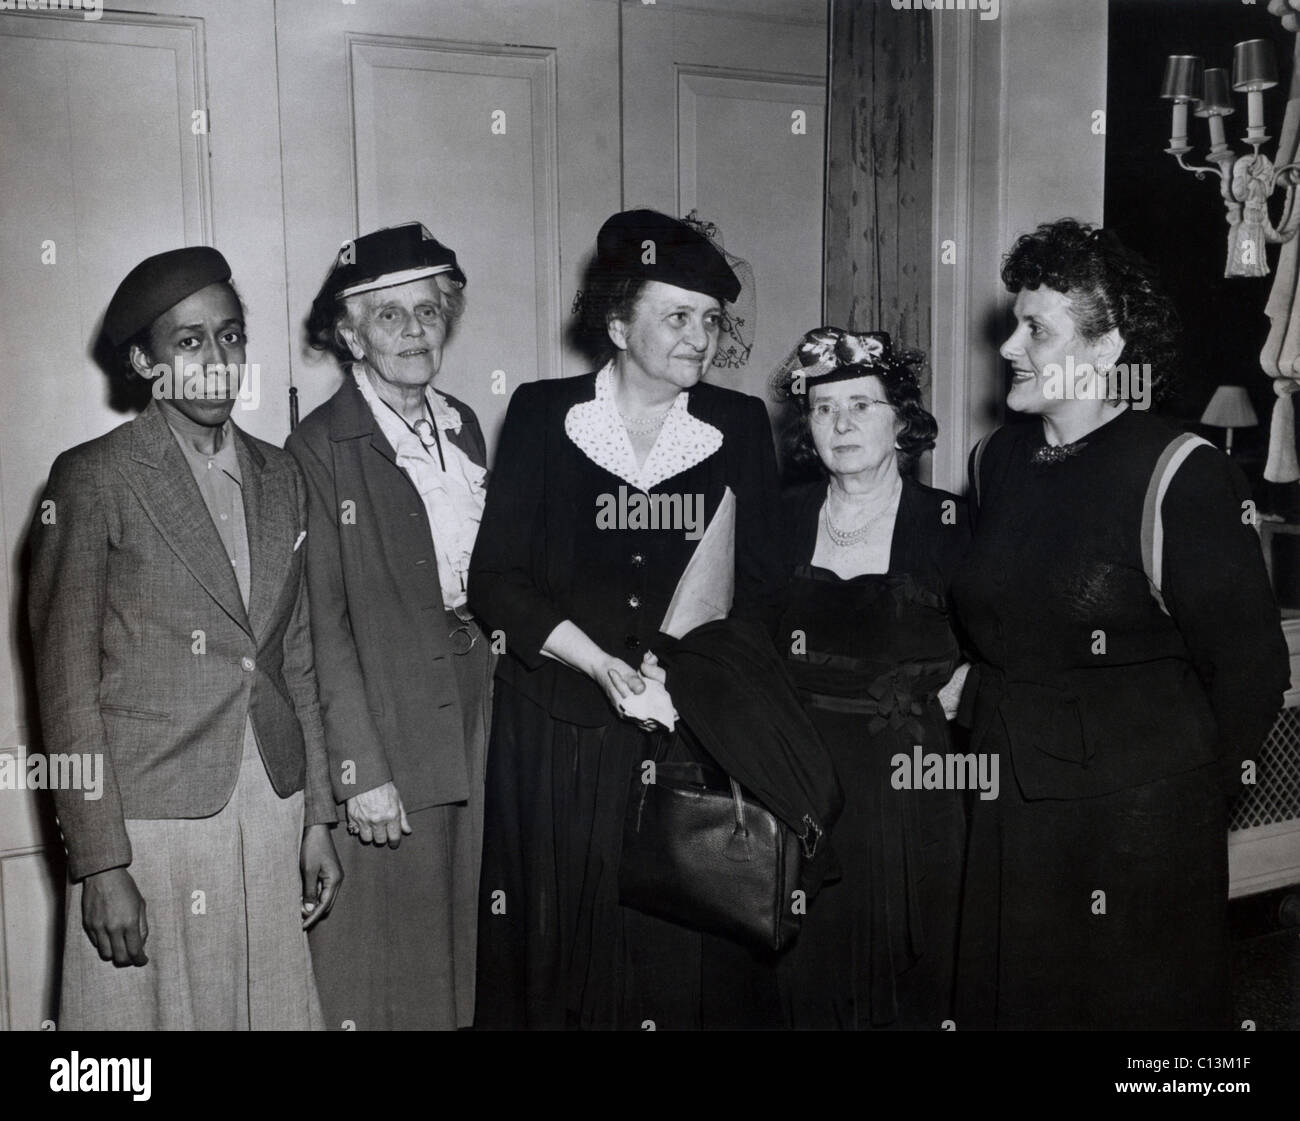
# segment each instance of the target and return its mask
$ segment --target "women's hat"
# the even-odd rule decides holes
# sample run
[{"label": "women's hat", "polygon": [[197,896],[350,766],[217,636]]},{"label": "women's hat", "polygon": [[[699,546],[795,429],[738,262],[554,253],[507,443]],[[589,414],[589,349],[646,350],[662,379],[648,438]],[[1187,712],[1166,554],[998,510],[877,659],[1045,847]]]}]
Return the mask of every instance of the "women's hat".
[{"label": "women's hat", "polygon": [[723,255],[704,234],[683,222],[649,209],[636,209],[615,214],[605,222],[598,233],[596,254],[597,262],[612,273],[638,279],[653,280],[705,294],[726,302],[734,302],[741,291],[741,283]]},{"label": "women's hat", "polygon": [[111,345],[118,347],[152,324],[164,313],[191,295],[212,284],[227,281],[231,278],[230,266],[220,252],[208,246],[195,246],[172,250],[146,258],[132,269],[122,281],[111,299],[104,318],[103,331]]},{"label": "women's hat", "polygon": [[466,285],[466,277],[457,262],[454,252],[435,239],[428,229],[417,221],[368,233],[343,245],[318,298],[341,299],[364,292],[398,285],[435,275],[446,274],[460,287]]},{"label": "women's hat", "polygon": [[778,399],[803,397],[809,385],[862,377],[861,366],[888,374],[900,369],[911,369],[923,360],[923,356],[915,351],[894,352],[890,334],[883,332],[854,333],[833,326],[825,326],[808,332],[772,376],[771,386]]}]

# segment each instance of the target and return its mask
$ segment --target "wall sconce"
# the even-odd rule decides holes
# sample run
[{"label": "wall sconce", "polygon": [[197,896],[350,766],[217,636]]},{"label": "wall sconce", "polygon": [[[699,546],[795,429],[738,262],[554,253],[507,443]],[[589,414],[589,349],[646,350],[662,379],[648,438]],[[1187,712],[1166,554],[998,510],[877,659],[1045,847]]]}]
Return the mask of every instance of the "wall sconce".
[{"label": "wall sconce", "polygon": [[1246,388],[1242,386],[1229,385],[1217,387],[1201,418],[1202,425],[1226,428],[1225,454],[1232,455],[1233,433],[1234,428],[1252,427],[1258,425],[1258,419]]},{"label": "wall sconce", "polygon": [[[1164,151],[1174,156],[1180,167],[1203,179],[1208,172],[1219,176],[1229,227],[1225,277],[1241,276],[1260,277],[1269,275],[1265,244],[1290,242],[1300,229],[1300,210],[1294,206],[1294,188],[1300,180],[1300,164],[1291,163],[1276,167],[1259,149],[1269,141],[1264,124],[1263,91],[1277,85],[1277,68],[1271,42],[1257,38],[1235,44],[1231,80],[1223,68],[1206,68],[1199,56],[1171,55],[1166,62],[1160,96],[1173,102],[1170,144]],[[1226,140],[1224,118],[1234,112],[1230,89],[1247,95],[1247,128],[1244,140],[1253,153],[1237,157]],[[1184,157],[1191,151],[1188,134],[1188,107],[1208,123],[1210,139],[1208,158],[1214,166],[1186,164]],[[1280,185],[1286,192],[1281,222],[1275,228],[1268,215],[1267,201]]]}]

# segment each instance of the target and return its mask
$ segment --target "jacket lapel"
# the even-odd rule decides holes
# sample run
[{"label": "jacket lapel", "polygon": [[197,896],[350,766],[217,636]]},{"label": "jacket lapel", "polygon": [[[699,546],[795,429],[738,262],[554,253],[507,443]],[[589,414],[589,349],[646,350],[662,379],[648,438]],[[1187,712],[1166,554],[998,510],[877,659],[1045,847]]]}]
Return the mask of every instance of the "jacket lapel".
[{"label": "jacket lapel", "polygon": [[449,394],[436,390],[461,416],[461,426],[459,432],[446,431],[442,434],[446,441],[454,445],[475,465],[487,469],[485,441],[477,420],[463,403]]},{"label": "jacket lapel", "polygon": [[407,478],[398,464],[395,451],[374,419],[369,407],[357,386],[350,370],[344,372],[344,380],[331,403],[331,417],[330,436],[332,441],[342,441],[369,436],[370,445]]},{"label": "jacket lapel", "polygon": [[250,561],[250,588],[248,614],[255,636],[260,637],[265,632],[292,559],[293,539],[298,529],[296,504],[290,483],[291,474],[275,465],[268,466],[263,455],[236,426],[236,453],[240,468]]},{"label": "jacket lapel", "polygon": [[152,402],[132,424],[132,458],[121,467],[124,477],[163,539],[223,611],[251,635],[252,630],[234,572],[191,470],[156,402]]}]

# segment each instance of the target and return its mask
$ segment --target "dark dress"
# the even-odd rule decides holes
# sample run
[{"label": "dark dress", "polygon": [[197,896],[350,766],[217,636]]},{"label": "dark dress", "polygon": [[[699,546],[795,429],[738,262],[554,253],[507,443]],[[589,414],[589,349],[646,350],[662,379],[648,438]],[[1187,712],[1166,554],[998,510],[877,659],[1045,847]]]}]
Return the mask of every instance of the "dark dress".
[{"label": "dark dress", "polygon": [[1003,757],[1001,797],[973,803],[957,980],[956,1027],[1067,1028],[1219,1028],[1228,1026],[1226,813],[1242,759],[1258,749],[1273,720],[1288,680],[1288,657],[1255,532],[1243,521],[1244,481],[1229,461],[1209,447],[1193,450],[1175,476],[1163,504],[1163,613],[1145,576],[1140,545],[1144,497],[1156,460],[1176,432],[1157,418],[1130,408],[1084,438],[1078,452],[1057,463],[1035,464],[1030,457],[1045,444],[1040,423],[1008,425],[993,436],[982,458],[973,545],[952,589],[963,628],[979,657],[962,696],[975,750]]},{"label": "dark dress", "polygon": [[970,539],[964,503],[952,495],[904,479],[887,572],[845,579],[811,564],[826,484],[818,483],[788,492],[785,505],[795,575],[779,633],[791,675],[811,718],[830,751],[845,795],[845,806],[832,834],[832,846],[842,868],[842,880],[824,887],[809,909],[797,942],[781,961],[781,986],[787,1025],[797,1028],[938,1028],[949,1014],[965,831],[962,791],[895,789],[891,781],[899,752],[910,761],[915,744],[932,754],[952,751],[948,728],[937,694],[962,659],[945,604],[948,583]]},{"label": "dark dress", "polygon": [[[600,689],[583,674],[540,654],[542,644],[558,623],[569,618],[602,648],[635,666],[662,641],[658,628],[697,540],[672,529],[598,528],[598,498],[636,488],[589,458],[565,431],[566,414],[595,397],[595,375],[522,385],[510,402],[471,568],[469,595],[474,611],[506,636],[506,654],[499,663],[488,764],[479,936],[477,1026],[490,1028],[639,1027],[652,1020],[656,1028],[774,1024],[779,1016],[773,973],[742,949],[624,909],[618,904],[617,875],[628,784],[641,760],[654,755],[653,739],[616,715]],[[774,449],[765,408],[757,399],[701,383],[688,392],[688,413],[719,430],[723,439],[715,452],[651,487],[651,492],[701,496],[706,525],[729,486],[736,497],[736,579],[734,615],[760,620],[770,631],[780,610],[785,574],[779,551],[779,498]]]}]

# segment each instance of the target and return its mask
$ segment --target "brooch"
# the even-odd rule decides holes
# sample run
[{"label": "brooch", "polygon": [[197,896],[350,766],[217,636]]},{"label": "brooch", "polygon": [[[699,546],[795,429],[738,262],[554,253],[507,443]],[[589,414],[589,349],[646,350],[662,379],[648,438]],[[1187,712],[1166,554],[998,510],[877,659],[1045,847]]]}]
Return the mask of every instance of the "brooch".
[{"label": "brooch", "polygon": [[1077,453],[1086,446],[1086,441],[1077,441],[1073,443],[1058,446],[1048,445],[1035,449],[1031,454],[1030,462],[1035,465],[1046,465],[1059,463],[1064,461]]}]

